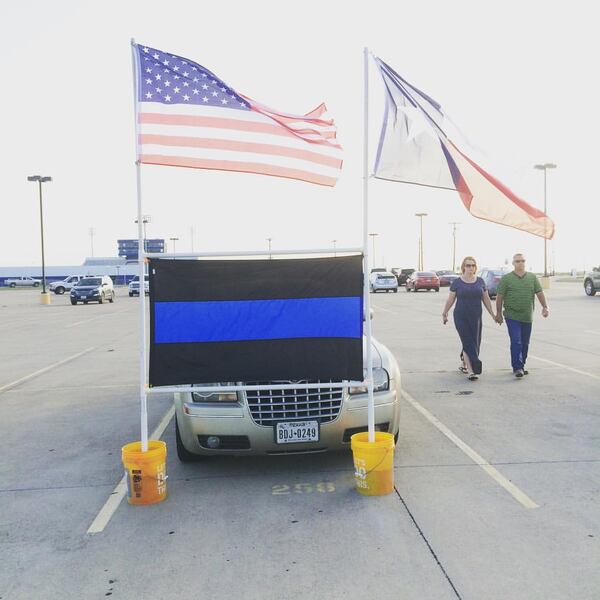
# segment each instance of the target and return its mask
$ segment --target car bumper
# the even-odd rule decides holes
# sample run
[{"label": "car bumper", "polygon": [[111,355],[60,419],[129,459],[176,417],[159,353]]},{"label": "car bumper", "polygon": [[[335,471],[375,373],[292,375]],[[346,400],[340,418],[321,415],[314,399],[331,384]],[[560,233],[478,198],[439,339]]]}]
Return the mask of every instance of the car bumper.
[{"label": "car bumper", "polygon": [[371,287],[373,291],[386,290],[397,290],[399,286],[395,285],[385,285],[387,286],[373,284]]},{"label": "car bumper", "polygon": [[[185,446],[190,452],[200,455],[222,455],[226,454],[247,455],[310,453],[350,449],[350,435],[358,430],[367,430],[368,395],[364,394],[344,398],[340,412],[334,420],[320,425],[320,436],[319,442],[278,444],[275,441],[274,426],[258,425],[253,421],[245,401],[239,403],[223,404],[216,406],[191,402],[189,393],[175,394],[175,404],[180,436]],[[392,390],[375,394],[375,423],[395,435],[399,430],[400,408],[396,391]],[[236,440],[238,447],[231,449],[211,449],[203,445],[207,436],[223,437],[224,445],[226,439]],[[239,448],[240,444],[248,447]]]}]

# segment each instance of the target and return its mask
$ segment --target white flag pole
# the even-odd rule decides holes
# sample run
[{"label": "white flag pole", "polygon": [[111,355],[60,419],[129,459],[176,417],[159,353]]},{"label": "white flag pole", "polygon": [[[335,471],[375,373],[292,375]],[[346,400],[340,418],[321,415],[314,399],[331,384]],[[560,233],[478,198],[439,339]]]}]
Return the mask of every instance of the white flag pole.
[{"label": "white flag pole", "polygon": [[145,264],[146,258],[145,254],[142,215],[141,174],[141,166],[139,160],[139,135],[138,112],[138,89],[139,57],[134,39],[131,39],[134,91],[134,104],[136,163],[137,209],[138,239],[139,283],[139,323],[140,329],[139,360],[141,423],[141,448],[143,453],[148,450],[148,424],[146,384],[147,379],[146,366],[146,319],[145,276]]},{"label": "white flag pole", "polygon": [[368,192],[369,170],[368,147],[368,66],[369,52],[366,46],[364,52],[364,136],[363,145],[364,149],[363,166],[363,237],[364,289],[363,293],[364,299],[365,323],[366,327],[367,367],[368,411],[368,441],[372,443],[375,441],[374,389],[373,379],[372,346],[372,332],[370,308],[368,242]]}]

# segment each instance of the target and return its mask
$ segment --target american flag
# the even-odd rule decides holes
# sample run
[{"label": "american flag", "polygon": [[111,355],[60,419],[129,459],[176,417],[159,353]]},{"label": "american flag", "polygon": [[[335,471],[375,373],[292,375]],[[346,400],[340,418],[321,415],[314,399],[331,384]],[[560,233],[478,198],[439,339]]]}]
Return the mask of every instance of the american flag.
[{"label": "american flag", "polygon": [[330,186],[335,186],[342,164],[342,149],[336,140],[336,128],[332,119],[326,118],[326,106],[322,104],[311,112],[301,116],[283,113],[267,107],[237,92],[206,68],[188,59],[146,46],[136,44],[134,49],[137,54],[137,79],[138,159],[140,163],[255,173],[295,179]]}]

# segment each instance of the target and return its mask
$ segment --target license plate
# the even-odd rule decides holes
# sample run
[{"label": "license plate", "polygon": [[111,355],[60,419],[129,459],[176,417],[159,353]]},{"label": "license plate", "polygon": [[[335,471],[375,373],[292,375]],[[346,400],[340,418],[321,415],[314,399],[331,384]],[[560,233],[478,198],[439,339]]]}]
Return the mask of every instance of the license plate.
[{"label": "license plate", "polygon": [[315,420],[310,421],[302,421],[280,422],[275,425],[275,440],[277,444],[298,443],[315,442],[319,441],[319,423]]},{"label": "license plate", "polygon": [[81,296],[82,299],[87,299],[87,296]]}]

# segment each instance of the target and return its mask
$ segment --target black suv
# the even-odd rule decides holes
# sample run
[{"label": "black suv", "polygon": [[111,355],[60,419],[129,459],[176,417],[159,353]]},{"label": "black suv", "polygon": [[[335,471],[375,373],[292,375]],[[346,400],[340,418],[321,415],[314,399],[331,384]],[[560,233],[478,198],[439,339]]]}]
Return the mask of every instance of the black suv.
[{"label": "black suv", "polygon": [[396,277],[398,281],[398,285],[406,285],[407,278],[415,272],[415,269],[406,269],[392,268],[391,271]]}]

